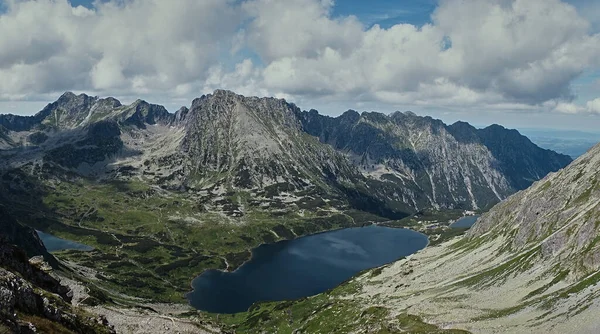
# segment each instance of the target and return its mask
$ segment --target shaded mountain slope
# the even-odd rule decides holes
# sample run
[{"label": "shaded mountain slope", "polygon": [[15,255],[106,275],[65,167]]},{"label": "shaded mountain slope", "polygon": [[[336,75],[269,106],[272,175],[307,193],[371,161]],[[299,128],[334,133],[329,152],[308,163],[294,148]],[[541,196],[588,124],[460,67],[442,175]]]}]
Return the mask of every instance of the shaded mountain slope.
[{"label": "shaded mountain slope", "polygon": [[491,151],[493,156],[500,162],[500,168],[504,174],[508,175],[509,182],[514,189],[522,190],[528,187],[534,182],[542,178],[550,172],[554,172],[567,165],[573,160],[569,157],[562,154],[558,154],[553,151],[540,148],[516,130],[510,130],[498,125],[492,125],[478,131],[478,135],[482,143]]},{"label": "shaded mountain slope", "polygon": [[508,130],[496,125],[479,130],[464,122],[458,122],[449,126],[430,117],[420,117],[410,112],[397,112],[388,116],[378,113],[360,113],[349,111],[336,118],[319,115],[315,110],[298,113],[304,130],[340,151],[345,152],[362,171],[371,178],[395,184],[416,207],[463,208],[483,208],[488,207],[518,190],[523,189],[550,172],[558,170],[572,161],[569,157],[539,148],[515,130]]}]

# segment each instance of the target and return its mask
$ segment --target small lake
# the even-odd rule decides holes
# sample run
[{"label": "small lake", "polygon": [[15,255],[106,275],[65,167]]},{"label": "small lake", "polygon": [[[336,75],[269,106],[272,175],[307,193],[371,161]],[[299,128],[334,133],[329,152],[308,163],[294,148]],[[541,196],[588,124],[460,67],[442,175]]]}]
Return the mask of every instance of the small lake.
[{"label": "small lake", "polygon": [[51,252],[66,250],[73,250],[90,251],[94,248],[84,244],[83,244],[68,240],[62,239],[46,233],[40,231],[36,231],[48,251]]},{"label": "small lake", "polygon": [[466,216],[459,219],[455,222],[450,225],[450,227],[455,228],[469,228],[473,226],[476,222],[480,215],[474,215],[472,216]]},{"label": "small lake", "polygon": [[411,230],[383,227],[373,225],[367,227],[343,229],[260,246],[254,250],[252,259],[233,272],[229,273],[216,270],[206,271],[192,282],[193,291],[186,295],[191,305],[200,310],[215,313],[233,313],[246,311],[254,302],[265,301],[276,301],[296,299],[317,294],[333,288],[363,270],[383,265],[414,253],[426,247],[428,240],[425,235]]}]

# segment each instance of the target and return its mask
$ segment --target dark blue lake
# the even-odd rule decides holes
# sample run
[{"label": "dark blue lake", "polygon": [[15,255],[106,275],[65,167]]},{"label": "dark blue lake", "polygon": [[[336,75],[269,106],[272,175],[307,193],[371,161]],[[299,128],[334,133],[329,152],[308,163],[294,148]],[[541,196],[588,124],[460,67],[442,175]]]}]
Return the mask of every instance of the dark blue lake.
[{"label": "dark blue lake", "polygon": [[321,293],[338,285],[363,270],[383,265],[414,253],[426,247],[428,240],[426,236],[412,230],[374,226],[344,229],[304,237],[293,240],[264,245],[254,249],[252,259],[232,273],[215,270],[206,271],[192,282],[193,291],[186,295],[191,305],[200,310],[216,313],[233,313],[246,311],[254,302],[265,301],[275,301],[296,299]]},{"label": "dark blue lake", "polygon": [[37,233],[44,244],[44,245],[49,252],[59,251],[64,250],[73,250],[90,251],[94,249],[87,245],[68,240],[62,239],[46,233],[37,230]]},{"label": "dark blue lake", "polygon": [[473,225],[474,225],[477,220],[480,216],[481,215],[475,215],[473,216],[466,216],[459,219],[455,222],[450,225],[450,227],[455,228],[469,228]]}]

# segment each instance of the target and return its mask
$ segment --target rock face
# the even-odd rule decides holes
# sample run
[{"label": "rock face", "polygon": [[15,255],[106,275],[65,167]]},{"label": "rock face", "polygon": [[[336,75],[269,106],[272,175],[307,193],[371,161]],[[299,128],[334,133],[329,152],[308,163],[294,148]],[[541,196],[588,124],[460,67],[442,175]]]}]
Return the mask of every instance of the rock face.
[{"label": "rock face", "polygon": [[73,143],[69,143],[49,150],[45,155],[45,159],[49,161],[55,162],[62,166],[70,168],[77,168],[82,164],[93,165],[117,154],[123,149],[123,143],[120,137],[121,133],[119,125],[113,120],[106,121],[102,120],[91,124],[83,128],[85,135]]},{"label": "rock face", "polygon": [[226,91],[219,90],[194,100],[190,109],[184,107],[172,115],[163,107],[139,100],[126,107],[114,98],[101,98],[66,93],[34,116],[0,115],[0,156],[0,168],[19,168],[27,164],[40,165],[51,163],[83,176],[104,179],[118,177],[137,177],[164,188],[191,191],[219,191],[242,190],[260,193],[292,195],[309,191],[320,197],[345,201],[362,210],[405,214],[426,208],[458,208],[471,209],[488,207],[550,172],[558,170],[570,162],[570,158],[539,148],[515,131],[493,126],[480,131],[463,122],[447,126],[439,120],[398,112],[388,116],[377,113],[358,113],[350,111],[337,118],[321,116],[316,111],[304,112],[281,99],[246,97]]},{"label": "rock face", "polygon": [[0,125],[0,149],[8,149],[14,147],[14,143],[13,143],[11,138],[10,137],[9,132],[7,129]]},{"label": "rock face", "polygon": [[31,234],[25,233],[9,241],[15,231],[25,232],[26,228],[19,225],[4,211],[0,208],[2,227],[0,238],[0,332],[24,333],[51,332],[57,331],[79,333],[115,333],[104,318],[87,315],[84,311],[73,308],[70,304],[72,294],[68,287],[61,285],[59,281],[34,264],[42,263],[38,261],[30,261],[26,252],[11,243],[16,242],[30,247],[36,243],[43,249],[35,232]]},{"label": "rock face", "polygon": [[[320,144],[301,131],[299,123],[294,114],[298,109],[282,100],[271,98],[248,98],[225,91],[218,91],[213,95],[205,96],[194,101],[187,118],[185,136],[182,142],[182,148],[187,156],[191,166],[189,174],[204,180],[213,175],[223,175],[223,181],[228,185],[240,188],[264,187],[279,183],[286,183],[289,191],[306,188],[319,182],[327,183],[324,175],[334,179],[349,180],[360,177],[359,173],[347,163],[345,158],[330,148]],[[188,178],[188,184],[194,181]]]},{"label": "rock face", "polygon": [[510,237],[509,250],[518,251],[528,248],[533,244],[539,244],[544,258],[560,258],[565,260],[561,267],[579,275],[585,275],[600,269],[600,228],[600,145],[598,145],[560,172],[551,174],[530,188],[515,195],[497,206],[483,217],[469,232],[471,239],[487,235],[504,235]]},{"label": "rock face", "polygon": [[55,332],[68,333],[115,333],[104,318],[91,315],[80,309],[71,306],[72,291],[67,287],[61,284],[59,280],[46,271],[52,269],[44,262],[47,261],[54,266],[58,265],[56,259],[47,251],[34,230],[19,223],[12,213],[2,205],[7,201],[1,196],[7,191],[3,188],[0,192],[0,333],[50,333]]},{"label": "rock face", "polygon": [[404,197],[411,200],[415,207],[464,208],[483,208],[488,207],[518,190],[522,190],[551,171],[556,171],[570,163],[571,159],[567,156],[539,148],[515,130],[508,130],[496,125],[479,130],[464,122],[458,122],[450,126],[429,117],[420,117],[410,112],[397,112],[389,116],[378,113],[360,113],[349,111],[336,118],[319,115],[315,110],[298,113],[304,130],[337,149],[349,155],[354,163],[368,176],[390,183],[395,183],[398,189],[402,189]]}]

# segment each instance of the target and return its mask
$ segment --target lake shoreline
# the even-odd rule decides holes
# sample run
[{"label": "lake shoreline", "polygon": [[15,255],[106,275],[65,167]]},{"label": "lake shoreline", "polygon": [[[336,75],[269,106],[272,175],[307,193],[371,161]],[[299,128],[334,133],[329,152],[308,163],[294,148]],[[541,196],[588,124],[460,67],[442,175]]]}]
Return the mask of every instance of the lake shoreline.
[{"label": "lake shoreline", "polygon": [[[252,251],[264,245],[271,245],[283,242],[297,240],[302,238],[309,237],[331,232],[352,228],[361,228],[376,225],[374,226],[379,226],[392,228],[397,229],[405,229],[409,230],[425,235],[428,239],[426,247],[430,245],[431,241],[429,240],[429,236],[419,231],[405,227],[399,226],[393,226],[381,225],[376,222],[372,222],[369,224],[351,225],[346,227],[342,227],[320,231],[315,233],[308,234],[298,235],[294,238],[283,238],[272,243],[262,243],[248,250],[252,255],[239,265],[238,266],[231,266],[228,268],[222,269],[220,268],[206,269],[193,278],[191,282],[204,273],[213,270],[218,271],[226,273],[234,273],[240,268],[253,259],[254,255]],[[193,291],[192,283],[189,284]],[[231,268],[233,267],[233,271]]]},{"label": "lake shoreline", "polygon": [[[75,250],[79,251],[88,252],[95,250],[95,248],[86,244],[67,239],[61,238],[49,233],[39,230],[35,230],[38,237],[42,243],[45,249],[50,253],[59,252],[69,250]],[[56,245],[63,244],[64,246],[60,247]]]},{"label": "lake shoreline", "polygon": [[[250,301],[256,298],[267,300],[288,300],[283,296],[295,295],[292,300],[320,294],[336,287],[362,272],[388,265],[429,247],[430,239],[426,234],[404,227],[390,227],[372,223],[338,228],[305,235],[290,239],[283,239],[273,243],[262,243],[250,251],[251,257],[234,270],[212,269],[205,270],[194,277],[190,284],[191,291],[184,295],[189,304],[200,312],[223,314],[239,313],[248,310],[225,311],[228,307],[214,296],[239,296],[239,303],[245,304],[242,300]],[[247,284],[254,279],[258,284],[251,294],[236,288],[241,280]],[[283,285],[290,283],[298,279],[293,289],[289,290]],[[269,281],[276,285],[266,287],[260,283]],[[343,232],[333,237],[318,237],[323,235]],[[241,270],[245,270],[242,274],[235,276],[228,276]],[[396,233],[385,232],[390,230],[407,231]],[[283,242],[295,242],[284,247]],[[365,228],[370,228],[368,232],[361,232]],[[272,265],[273,270],[264,269]],[[212,311],[216,308],[224,311]],[[312,239],[301,242],[308,237]],[[316,271],[321,275],[313,275]],[[204,303],[201,307],[197,302]]]}]

